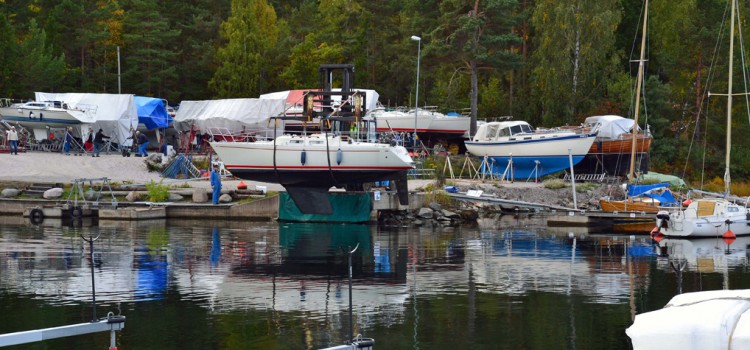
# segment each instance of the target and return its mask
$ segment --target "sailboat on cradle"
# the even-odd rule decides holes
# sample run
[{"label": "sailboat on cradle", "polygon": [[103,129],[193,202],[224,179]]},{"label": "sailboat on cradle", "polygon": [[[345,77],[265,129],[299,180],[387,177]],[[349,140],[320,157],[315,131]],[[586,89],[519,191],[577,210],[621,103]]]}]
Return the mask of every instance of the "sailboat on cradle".
[{"label": "sailboat on cradle", "polygon": [[733,93],[732,86],[733,57],[734,43],[736,0],[731,0],[732,4],[730,30],[728,73],[728,94],[713,94],[727,97],[726,146],[724,182],[725,186],[724,197],[699,199],[692,201],[687,207],[674,210],[663,210],[658,212],[656,222],[657,230],[667,237],[713,237],[720,236],[731,237],[750,234],[750,208],[729,200],[731,180],[730,171],[732,104]]}]

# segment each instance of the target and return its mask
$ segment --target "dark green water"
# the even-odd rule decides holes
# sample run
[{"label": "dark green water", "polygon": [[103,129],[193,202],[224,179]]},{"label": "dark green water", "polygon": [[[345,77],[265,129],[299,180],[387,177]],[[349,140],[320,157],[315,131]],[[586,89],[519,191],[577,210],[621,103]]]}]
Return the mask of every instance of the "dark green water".
[{"label": "dark green water", "polygon": [[[359,225],[345,225],[211,222],[103,223],[93,227],[71,228],[51,220],[37,227],[12,217],[0,219],[0,334],[91,321],[92,317],[89,249],[80,236],[97,236],[94,263],[99,318],[111,311],[127,316],[126,328],[116,336],[118,349],[317,349],[344,343],[349,337],[347,247],[359,246],[353,257],[354,333],[375,339],[377,349],[630,349],[625,331],[635,314],[661,308],[677,291],[679,277],[668,264],[678,258],[688,263],[681,278],[683,291],[748,288],[748,239],[740,239],[728,247],[721,240],[665,241],[656,246],[643,236],[590,235],[583,233],[553,232],[531,220],[507,217],[497,220],[484,219],[479,228],[391,229]],[[6,349],[105,349],[110,345],[108,332],[14,346]]]}]

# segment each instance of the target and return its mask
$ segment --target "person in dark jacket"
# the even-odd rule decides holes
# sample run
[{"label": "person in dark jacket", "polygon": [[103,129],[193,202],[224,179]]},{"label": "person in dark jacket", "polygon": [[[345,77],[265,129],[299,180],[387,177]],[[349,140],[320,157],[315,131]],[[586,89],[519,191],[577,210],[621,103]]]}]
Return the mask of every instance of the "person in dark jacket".
[{"label": "person in dark jacket", "polygon": [[110,137],[103,134],[103,130],[99,129],[94,138],[94,151],[92,155],[92,157],[99,157],[101,149],[104,143],[104,139],[109,139]]},{"label": "person in dark jacket", "polygon": [[140,131],[136,131],[138,147],[138,152],[135,157],[145,157],[148,155],[146,149],[146,148],[149,143],[148,139],[145,134],[141,133]]},{"label": "person in dark jacket", "polygon": [[74,141],[72,131],[73,133],[73,131],[72,127],[68,127],[68,128],[65,133],[63,140],[64,144],[63,146],[63,150],[65,155],[70,155],[70,151],[73,141]]}]

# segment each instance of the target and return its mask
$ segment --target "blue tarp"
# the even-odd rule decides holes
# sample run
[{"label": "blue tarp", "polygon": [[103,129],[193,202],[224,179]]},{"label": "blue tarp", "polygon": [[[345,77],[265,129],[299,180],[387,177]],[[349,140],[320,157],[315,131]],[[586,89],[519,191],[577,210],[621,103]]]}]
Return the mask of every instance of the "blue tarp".
[{"label": "blue tarp", "polygon": [[137,109],[138,121],[146,126],[149,131],[155,128],[167,128],[172,121],[168,114],[163,101],[157,98],[144,97],[140,96],[134,96],[134,102]]},{"label": "blue tarp", "polygon": [[669,182],[661,182],[663,183],[644,185],[628,185],[628,196],[632,196],[630,197],[641,195],[648,192],[656,189],[665,188],[669,186]]},{"label": "blue tarp", "polygon": [[667,190],[666,189],[663,193],[659,194],[644,194],[644,196],[657,200],[660,202],[660,206],[675,206],[677,203],[676,199],[672,195],[671,191]]}]

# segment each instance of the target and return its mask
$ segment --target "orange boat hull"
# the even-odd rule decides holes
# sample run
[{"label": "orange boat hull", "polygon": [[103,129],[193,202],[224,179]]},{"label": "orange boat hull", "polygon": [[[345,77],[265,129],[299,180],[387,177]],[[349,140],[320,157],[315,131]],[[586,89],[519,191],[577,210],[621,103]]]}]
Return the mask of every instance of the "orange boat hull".
[{"label": "orange boat hull", "polygon": [[626,200],[618,201],[613,201],[602,199],[600,202],[600,206],[603,212],[636,212],[657,213],[660,209],[658,203],[640,202],[631,202]]},{"label": "orange boat hull", "polygon": [[[598,154],[631,154],[633,146],[632,138],[632,134],[628,134],[619,139],[601,139],[597,138],[590,148],[589,153]],[[648,153],[651,144],[652,137],[644,135],[638,135],[636,142],[636,153]]]}]

